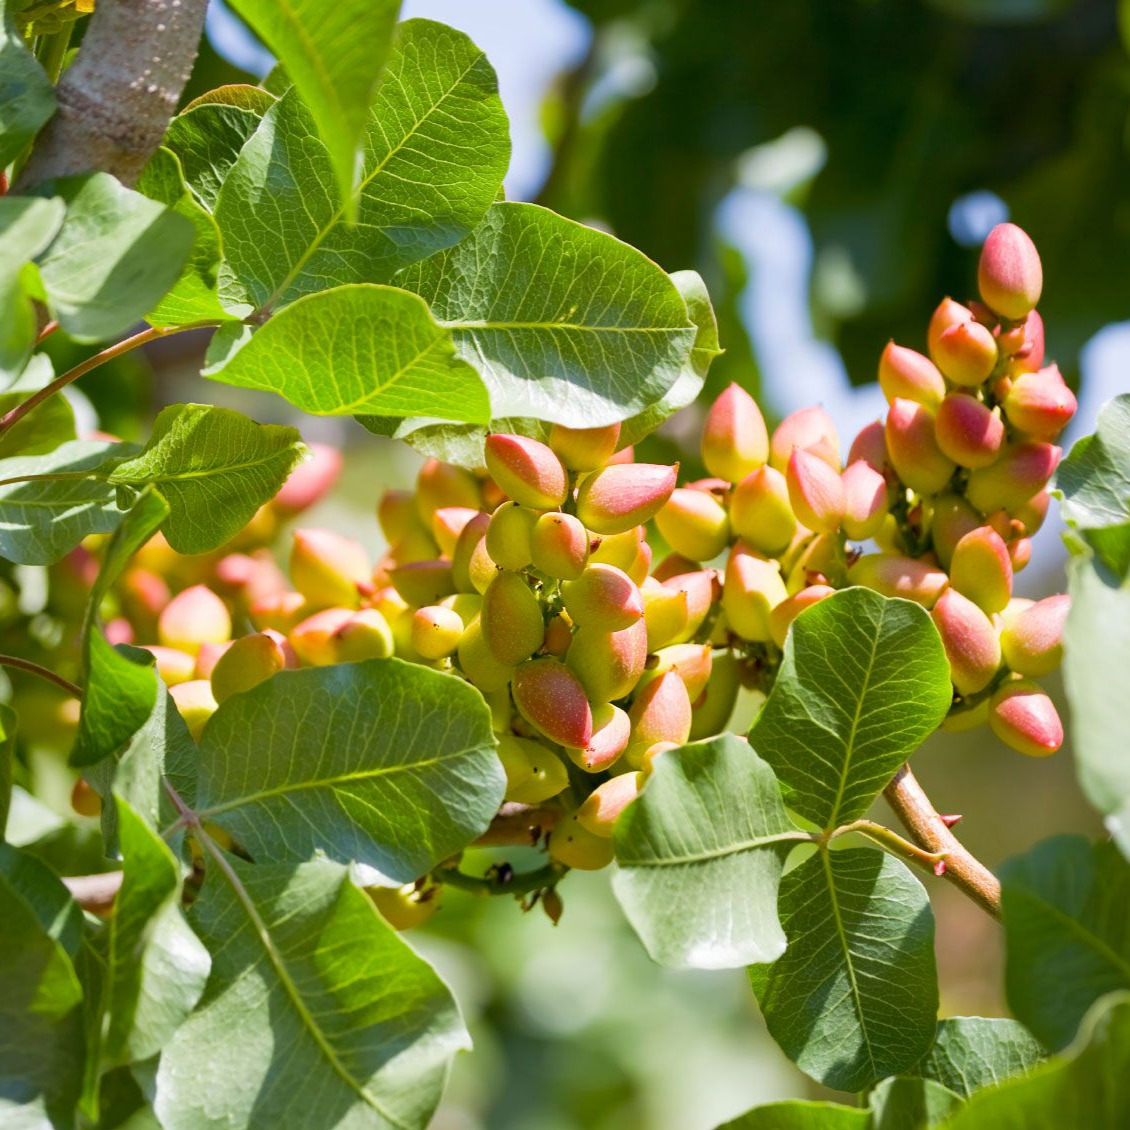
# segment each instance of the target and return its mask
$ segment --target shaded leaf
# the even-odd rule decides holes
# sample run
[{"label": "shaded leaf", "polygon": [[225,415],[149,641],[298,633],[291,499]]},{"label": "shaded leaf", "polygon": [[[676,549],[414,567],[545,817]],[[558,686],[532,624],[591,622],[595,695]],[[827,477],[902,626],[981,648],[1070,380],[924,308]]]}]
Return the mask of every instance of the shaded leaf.
[{"label": "shaded leaf", "polygon": [[[61,395],[55,395],[40,403],[0,436],[0,460],[20,455],[28,456],[47,453],[54,450],[62,444],[76,439],[74,413],[67,399]],[[0,418],[28,398],[30,392],[21,390],[0,393]]]},{"label": "shaded leaf", "polygon": [[16,733],[18,720],[15,712],[9,704],[0,704],[0,840],[4,835],[10,809],[13,783]]},{"label": "shaded leaf", "polygon": [[869,1095],[869,1106],[872,1117],[870,1130],[925,1130],[938,1124],[962,1105],[962,1097],[933,1080],[917,1077],[899,1076],[881,1081]]},{"label": "shaded leaf", "polygon": [[938,1082],[951,1091],[967,1098],[975,1091],[1028,1070],[1043,1058],[1045,1051],[1027,1029],[1017,1021],[1003,1018],[953,1017],[939,1021],[934,1044],[924,1058],[915,1066],[913,1073]]},{"label": "shaded leaf", "polygon": [[35,856],[0,842],[0,873],[12,892],[21,897],[36,917],[42,930],[61,945],[66,954],[73,960],[78,954],[83,928],[83,913],[68,891],[48,865]]},{"label": "shaded leaf", "polygon": [[797,1100],[790,1100],[756,1107],[740,1116],[717,1127],[716,1130],[870,1130],[870,1113],[866,1110],[825,1102],[812,1102]]},{"label": "shaded leaf", "polygon": [[8,10],[11,5],[0,2],[0,167],[10,164],[24,149],[54,112],[56,104],[53,86],[39,63],[25,45]]}]

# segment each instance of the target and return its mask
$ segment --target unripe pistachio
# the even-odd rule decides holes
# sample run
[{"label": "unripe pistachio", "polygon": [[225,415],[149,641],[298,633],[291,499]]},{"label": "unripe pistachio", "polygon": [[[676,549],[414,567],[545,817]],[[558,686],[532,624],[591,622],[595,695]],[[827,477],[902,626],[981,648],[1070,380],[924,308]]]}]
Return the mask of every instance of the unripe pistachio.
[{"label": "unripe pistachio", "polygon": [[945,572],[925,558],[912,558],[889,554],[866,554],[857,559],[848,569],[849,584],[870,588],[888,597],[900,597],[912,600],[930,609],[950,582]]},{"label": "unripe pistachio", "polygon": [[347,606],[358,607],[361,593],[371,588],[372,564],[365,549],[355,541],[324,529],[301,529],[295,531],[289,566],[291,581],[297,591],[303,595],[311,607]]},{"label": "unripe pistachio", "polygon": [[848,537],[854,540],[864,540],[873,536],[881,527],[889,509],[888,490],[884,476],[864,461],[860,460],[848,465],[841,477],[845,501],[843,528]]},{"label": "unripe pistachio", "polygon": [[726,511],[709,493],[687,488],[674,489],[668,500],[655,516],[655,523],[660,533],[674,551],[693,561],[709,561],[725,549],[730,539],[730,522]]},{"label": "unripe pistachio", "polygon": [[1035,372],[1043,366],[1045,355],[1045,337],[1043,320],[1038,311],[1033,309],[1023,324],[1024,338],[1023,346],[1011,356],[1008,367],[1008,372],[1012,377],[1024,372]]},{"label": "unripe pistachio", "polygon": [[539,742],[503,734],[499,736],[497,753],[506,774],[507,782],[505,797],[507,801],[529,804],[539,804],[562,792],[568,786],[568,771],[561,759]]},{"label": "unripe pistachio", "polygon": [[440,507],[432,513],[432,534],[437,545],[443,555],[449,556],[453,553],[459,535],[466,526],[480,511],[465,507]]},{"label": "unripe pistachio", "polygon": [[426,529],[430,528],[431,516],[436,509],[447,507],[464,507],[477,510],[481,508],[482,498],[480,486],[475,476],[463,468],[430,458],[425,461],[417,475],[415,495],[417,514]]},{"label": "unripe pistachio", "polygon": [[951,586],[940,596],[931,613],[943,643],[951,672],[951,681],[961,695],[975,694],[987,687],[1001,665],[1001,646],[997,633],[988,616],[974,603]]},{"label": "unripe pistachio", "polygon": [[385,564],[402,565],[436,558],[439,552],[439,548],[431,534],[421,526],[411,530],[393,545],[386,556]]},{"label": "unripe pistachio", "polygon": [[1008,667],[1019,674],[1033,678],[1048,675],[1058,668],[1062,660],[1062,639],[1067,616],[1070,608],[1070,597],[1064,594],[1043,599],[1006,617],[1000,638],[1004,660]]},{"label": "unripe pistachio", "polygon": [[169,693],[194,740],[199,741],[206,724],[218,706],[213,696],[211,686],[207,679],[197,679],[181,683],[169,689]]},{"label": "unripe pistachio", "polygon": [[787,548],[796,532],[797,522],[789,501],[789,489],[785,476],[773,467],[767,465],[757,469],[737,483],[730,500],[730,520],[733,531],[754,549],[767,555],[777,555]]},{"label": "unripe pistachio", "polygon": [[640,757],[639,771],[646,780],[652,773],[656,759],[662,754],[671,751],[678,751],[681,747],[681,743],[663,741],[655,743],[646,749]]},{"label": "unripe pistachio", "polygon": [[289,583],[276,564],[270,551],[264,548],[249,554],[232,553],[225,556],[215,565],[215,580],[246,606],[264,597],[287,591]]},{"label": "unripe pistachio", "polygon": [[677,643],[685,642],[693,637],[703,623],[720,594],[717,590],[717,574],[711,570],[698,570],[674,576],[663,582],[665,587],[685,593],[687,598],[687,622],[682,632],[671,642]]},{"label": "unripe pistachio", "polygon": [[296,654],[304,665],[321,666],[386,657],[393,654],[395,644],[392,630],[382,615],[374,609],[353,610],[347,608],[325,609],[304,620],[291,631],[288,638]]},{"label": "unripe pistachio", "polygon": [[1007,547],[997,532],[988,526],[981,526],[962,537],[954,549],[950,569],[951,585],[987,613],[1001,612],[1008,604],[1011,596],[1013,571]]},{"label": "unripe pistachio", "polygon": [[548,852],[551,858],[568,867],[579,870],[599,870],[612,862],[614,852],[611,839],[595,835],[580,825],[574,813],[559,821],[549,835]]},{"label": "unripe pistachio", "polygon": [[823,460],[810,452],[798,448],[793,451],[787,468],[786,477],[790,505],[800,522],[813,531],[830,533],[839,529],[843,518],[846,502],[843,484],[836,470]]},{"label": "unripe pistachio", "polygon": [[873,539],[881,550],[889,554],[902,555],[906,554],[908,547],[902,531],[897,520],[893,514],[888,514],[885,518],[878,531],[873,535]]},{"label": "unripe pistachio", "polygon": [[635,456],[634,445],[630,445],[622,448],[609,457],[606,465],[613,465],[630,464],[634,462]]},{"label": "unripe pistachio", "polygon": [[1022,571],[1030,562],[1032,551],[1032,541],[1028,538],[1018,538],[1008,544],[1009,555],[1014,573]]},{"label": "unripe pistachio", "polygon": [[195,674],[198,679],[210,679],[215,667],[226,651],[231,645],[231,641],[223,642],[206,642],[202,644],[196,657]]},{"label": "unripe pistachio", "polygon": [[1029,537],[1034,536],[1042,527],[1047,515],[1050,504],[1050,493],[1045,489],[1032,496],[1024,503],[1012,509],[1013,517],[1023,525],[1025,535]]},{"label": "unripe pistachio", "polygon": [[1063,740],[1062,724],[1052,700],[1037,684],[1028,680],[1007,682],[994,693],[990,702],[989,725],[999,739],[1016,751],[1034,757],[1048,756],[1058,750]]},{"label": "unripe pistachio", "polygon": [[[118,584],[123,607],[129,617],[140,624],[155,625],[157,618],[171,598],[171,590],[164,578],[147,569],[133,567],[126,570]],[[83,594],[89,589],[89,585],[83,585]]]},{"label": "unripe pistachio", "polygon": [[697,701],[706,688],[711,676],[713,657],[713,647],[709,644],[686,643],[667,646],[649,657],[645,669],[637,685],[637,691],[672,670],[684,681],[691,703]]},{"label": "unripe pistachio", "polygon": [[305,597],[295,592],[284,592],[256,600],[250,607],[249,616],[254,626],[260,630],[272,629],[286,634],[302,619],[310,613]]},{"label": "unripe pistachio", "polygon": [[439,907],[443,890],[442,886],[432,886],[419,889],[414,882],[397,887],[369,886],[365,891],[383,918],[397,931],[404,931],[421,925],[430,919]]},{"label": "unripe pistachio", "polygon": [[593,471],[604,465],[615,454],[622,425],[616,424],[590,428],[568,428],[561,425],[554,425],[549,435],[549,445],[568,469],[579,472]]},{"label": "unripe pistachio", "polygon": [[378,523],[387,542],[391,545],[397,543],[411,531],[421,531],[425,529],[421,522],[417,510],[414,492],[404,490],[386,489],[378,502],[377,511]]},{"label": "unripe pistachio", "polygon": [[492,731],[497,734],[510,734],[512,730],[513,718],[513,710],[508,685],[497,690],[483,694],[491,713]]},{"label": "unripe pistachio", "polygon": [[590,542],[590,564],[601,563],[615,566],[627,574],[637,585],[642,584],[650,569],[652,557],[650,548],[645,538],[646,532],[644,526],[637,526],[617,535],[604,535],[594,547]]},{"label": "unripe pistachio", "polygon": [[560,588],[565,607],[573,623],[579,626],[593,625],[609,632],[629,627],[644,616],[645,606],[640,590],[627,574],[614,566],[600,563],[591,563],[583,570],[577,579],[564,582]]},{"label": "unripe pistachio", "polygon": [[647,636],[648,650],[652,652],[676,639],[685,631],[688,621],[688,597],[685,591],[671,589],[649,577],[640,591],[642,597]]},{"label": "unripe pistachio", "polygon": [[162,611],[158,620],[158,638],[163,646],[177,649],[195,656],[205,642],[221,643],[230,640],[232,628],[231,618],[225,603],[206,586],[198,584],[184,590],[171,599]]},{"label": "unripe pistachio", "polygon": [[998,360],[998,349],[991,331],[976,321],[958,322],[944,331],[938,338],[934,359],[938,367],[947,378],[956,384],[967,387],[975,387],[983,383],[991,374]]},{"label": "unripe pistachio", "polygon": [[784,418],[773,433],[770,446],[770,463],[778,471],[785,473],[794,450],[800,448],[820,458],[838,473],[841,469],[839,436],[834,423],[829,415],[821,406],[811,406],[794,412]]},{"label": "unripe pistachio", "polygon": [[831,596],[836,590],[828,585],[816,584],[803,588],[774,607],[770,612],[768,621],[771,638],[778,647],[783,649],[789,628],[794,620],[807,608]]},{"label": "unripe pistachio", "polygon": [[989,699],[984,699],[972,706],[960,706],[953,708],[943,721],[940,727],[945,731],[953,733],[967,733],[989,722]]},{"label": "unripe pistachio", "polygon": [[738,672],[738,660],[731,650],[717,653],[713,658],[711,676],[703,694],[692,701],[692,719],[689,740],[697,740],[724,732],[733,713],[740,687]]},{"label": "unripe pistachio", "polygon": [[566,747],[566,753],[578,767],[592,773],[602,772],[616,762],[627,746],[630,736],[631,725],[626,711],[610,703],[601,703],[593,706],[593,731],[588,745],[583,748]]},{"label": "unripe pistachio", "polygon": [[486,552],[499,567],[516,572],[525,569],[533,561],[531,543],[532,532],[538,519],[537,512],[514,502],[507,501],[501,504],[490,517],[486,533]]},{"label": "unripe pistachio", "polygon": [[438,660],[452,655],[456,650],[465,628],[464,621],[455,610],[432,604],[416,610],[413,615],[411,631],[411,642],[414,649],[419,655],[428,660]]},{"label": "unripe pistachio", "polygon": [[[645,623],[641,620],[627,628],[611,632],[597,625],[578,628],[574,635],[566,657],[566,665],[576,675],[591,700],[595,702],[612,701],[626,696],[637,683],[645,668],[647,657],[647,636]],[[579,746],[586,743],[567,743]]]},{"label": "unripe pistachio", "polygon": [[863,461],[873,469],[882,474],[889,464],[884,423],[880,420],[876,420],[862,428],[853,441],[846,461],[849,467],[856,462]]},{"label": "unripe pistachio", "polygon": [[320,443],[309,443],[308,448],[308,458],[293,469],[270,504],[278,511],[289,516],[297,514],[313,505],[331,490],[340,474],[343,462],[341,454],[336,447]]},{"label": "unripe pistachio", "polygon": [[490,556],[485,542],[491,518],[488,514],[481,513],[468,522],[457,539],[451,562],[452,580],[457,591],[484,593],[498,572],[497,566]]},{"label": "unripe pistachio", "polygon": [[1021,373],[1014,378],[1003,402],[1004,410],[1011,424],[1020,431],[1037,440],[1051,441],[1055,439],[1075,414],[1077,406],[1076,398],[1064,381],[1057,366],[1052,365],[1036,372]]},{"label": "unripe pistachio", "polygon": [[946,387],[942,374],[930,359],[911,349],[900,346],[891,341],[885,348],[880,358],[878,376],[880,387],[888,402],[900,399],[918,402],[935,412],[945,395]]},{"label": "unripe pistachio", "polygon": [[116,617],[107,621],[104,626],[104,633],[108,642],[113,646],[120,644],[132,644],[136,641],[133,626],[125,617]]},{"label": "unripe pistachio", "polygon": [[93,818],[98,817],[102,810],[102,801],[100,796],[84,778],[80,777],[75,780],[71,795],[71,807],[78,815]]},{"label": "unripe pistachio", "polygon": [[576,514],[587,528],[599,534],[608,535],[623,533],[652,518],[669,499],[675,487],[678,467],[652,464],[611,464],[587,477],[580,486],[577,496]]},{"label": "unripe pistachio", "polygon": [[515,669],[500,662],[487,646],[483,636],[480,620],[474,620],[465,630],[459,641],[457,652],[459,666],[466,678],[484,694],[499,691],[508,685]]},{"label": "unripe pistachio", "polygon": [[644,774],[637,772],[629,772],[613,777],[597,786],[577,810],[576,817],[580,825],[597,836],[611,837],[616,820],[628,805],[637,798],[644,782]]},{"label": "unripe pistachio", "polygon": [[546,624],[545,639],[542,650],[547,654],[562,658],[566,655],[572,639],[572,628],[568,619],[565,615],[553,615]]},{"label": "unripe pistachio", "polygon": [[983,524],[982,516],[958,494],[946,493],[935,497],[930,529],[933,548],[942,567],[949,570],[954,549],[962,537]]},{"label": "unripe pistachio", "polygon": [[938,364],[938,347],[941,335],[950,328],[973,319],[972,310],[946,296],[932,314],[927,333],[928,351],[931,358]]},{"label": "unripe pistachio", "polygon": [[416,562],[394,568],[390,574],[390,580],[398,594],[411,606],[422,606],[437,603],[441,599],[455,591],[451,561],[438,559],[433,561]]},{"label": "unripe pistachio", "polygon": [[483,636],[488,647],[501,664],[515,666],[529,657],[542,646],[545,636],[544,616],[537,597],[520,574],[500,571],[484,593],[480,621]]},{"label": "unripe pistachio", "polygon": [[213,695],[217,703],[221,703],[233,695],[251,689],[286,667],[298,665],[287,639],[276,633],[261,632],[248,635],[236,640],[219,659],[211,673],[210,679]]},{"label": "unripe pistachio", "polygon": [[1061,454],[1061,448],[1042,442],[1024,442],[1008,446],[997,461],[989,467],[976,470],[971,473],[966,489],[966,496],[972,504],[984,513],[990,513],[998,509],[1013,511],[1024,506],[1032,497],[1043,489],[1054,472]]},{"label": "unripe pistachio", "polygon": [[583,748],[589,744],[593,729],[592,711],[582,683],[572,671],[556,658],[545,657],[527,661],[515,669],[512,680],[512,691],[515,704],[525,719],[548,739],[564,746]]},{"label": "unripe pistachio", "polygon": [[1038,302],[1042,291],[1042,267],[1038,253],[1031,239],[1024,230],[1012,223],[1002,223],[995,226],[989,234],[983,246],[978,266],[978,285],[982,298],[997,314],[1012,320],[1023,320]]},{"label": "unripe pistachio", "polygon": [[692,716],[691,704],[684,681],[672,670],[650,683],[636,695],[629,710],[629,717],[632,727],[631,738],[625,754],[629,764],[638,767],[646,750],[657,742],[672,742],[682,745],[689,739]]},{"label": "unripe pistachio", "polygon": [[681,576],[701,570],[701,564],[677,553],[672,552],[668,554],[652,568],[651,576],[662,583],[676,577]]},{"label": "unripe pistachio", "polygon": [[[482,598],[478,593],[457,593],[448,596],[439,602],[439,606],[452,611],[456,613],[464,627],[469,626],[472,621],[481,614]],[[374,603],[375,607],[384,614],[379,605]]]},{"label": "unripe pistachio", "polygon": [[953,392],[946,396],[939,407],[935,421],[935,432],[938,445],[944,455],[958,464],[968,468],[985,467],[995,461],[1004,442],[1005,435],[1004,426],[999,415],[974,396],[959,392]]},{"label": "unripe pistachio", "polygon": [[726,568],[722,598],[722,607],[731,630],[738,636],[753,642],[768,642],[771,638],[769,615],[771,610],[787,598],[788,594],[777,563],[746,553],[732,552]]},{"label": "unripe pistachio", "polygon": [[169,687],[191,680],[195,675],[196,660],[194,656],[178,649],[159,645],[141,645],[154,656],[156,669],[163,682]]},{"label": "unripe pistachio", "polygon": [[727,481],[736,483],[766,462],[769,456],[769,440],[766,425],[760,409],[752,397],[736,383],[731,383],[715,400],[707,415],[703,430],[701,444],[702,459],[710,474]]},{"label": "unripe pistachio", "polygon": [[486,437],[485,448],[487,466],[495,481],[512,500],[536,509],[556,509],[564,503],[568,492],[568,475],[560,460],[550,447],[540,442],[523,436],[500,434],[493,434]]},{"label": "unripe pistachio", "polygon": [[919,494],[933,494],[943,490],[953,475],[956,465],[941,451],[936,438],[934,417],[924,406],[910,401],[897,399],[892,404],[886,420],[886,441],[891,463],[902,482]]},{"label": "unripe pistachio", "polygon": [[568,581],[576,580],[582,573],[589,558],[589,534],[578,518],[570,514],[558,512],[549,512],[542,515],[537,521],[532,532],[530,544],[533,565],[542,572],[553,578]]},{"label": "unripe pistachio", "polygon": [[374,658],[386,658],[394,653],[394,642],[391,629],[384,617],[375,608],[364,608],[353,613],[347,622],[336,631],[336,645],[339,656],[338,662],[359,662]]}]

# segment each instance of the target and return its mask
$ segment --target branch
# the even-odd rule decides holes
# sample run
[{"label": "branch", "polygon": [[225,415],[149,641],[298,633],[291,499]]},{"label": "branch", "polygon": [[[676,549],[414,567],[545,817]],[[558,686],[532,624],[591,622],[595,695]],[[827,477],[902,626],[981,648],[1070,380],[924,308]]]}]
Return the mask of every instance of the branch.
[{"label": "branch", "polygon": [[942,817],[935,809],[908,765],[904,765],[884,791],[884,796],[915,842],[929,852],[944,854],[944,877],[956,886],[997,920],[1001,919],[1001,903],[1000,884],[996,877],[961,844]]},{"label": "branch", "polygon": [[21,670],[35,675],[58,686],[73,697],[79,699],[83,698],[83,691],[76,685],[50,669],[34,662],[20,657],[8,655],[0,655],[0,667],[8,667]]},{"label": "branch", "polygon": [[135,182],[147,160],[163,139],[195,60],[203,28],[207,0],[107,0],[97,5],[76,59],[56,87],[57,112],[39,136],[16,186],[17,192],[53,178],[97,170],[108,172],[129,186]]}]

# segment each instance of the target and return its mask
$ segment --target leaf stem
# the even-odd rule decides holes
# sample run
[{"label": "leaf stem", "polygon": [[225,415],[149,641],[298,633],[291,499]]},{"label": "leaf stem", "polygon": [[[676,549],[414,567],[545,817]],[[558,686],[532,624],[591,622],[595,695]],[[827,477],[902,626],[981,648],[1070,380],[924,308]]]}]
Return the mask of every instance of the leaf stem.
[{"label": "leaf stem", "polygon": [[455,867],[439,867],[431,872],[432,879],[438,883],[451,886],[482,897],[505,895],[518,896],[527,894],[553,886],[561,879],[567,869],[555,863],[550,863],[532,872],[514,872],[506,864],[494,866],[482,877],[468,875]]},{"label": "leaf stem", "polygon": [[80,699],[84,696],[81,688],[48,668],[23,658],[4,654],[0,654],[0,666],[9,667],[25,671],[54,684],[62,689],[75,698]]},{"label": "leaf stem", "polygon": [[51,320],[44,325],[37,335],[35,342],[35,346],[37,347],[50,336],[59,329],[59,324],[57,320]]},{"label": "leaf stem", "polygon": [[860,819],[834,829],[828,837],[829,841],[851,833],[855,833],[865,836],[892,854],[932,869],[940,862],[946,859],[946,852],[942,851],[932,852],[926,851],[885,826],[869,819]]}]

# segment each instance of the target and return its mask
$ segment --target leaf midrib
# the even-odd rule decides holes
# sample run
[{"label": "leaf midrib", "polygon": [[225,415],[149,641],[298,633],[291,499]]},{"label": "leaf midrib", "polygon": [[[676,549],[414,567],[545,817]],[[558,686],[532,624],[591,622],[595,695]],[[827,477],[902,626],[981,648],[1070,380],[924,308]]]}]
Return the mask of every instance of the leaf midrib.
[{"label": "leaf midrib", "polygon": [[661,859],[648,860],[638,859],[619,859],[621,866],[635,869],[646,868],[660,868],[710,862],[775,844],[786,842],[812,842],[813,838],[811,834],[799,830],[779,833],[746,841],[723,848],[698,854],[675,857],[666,856]]},{"label": "leaf midrib", "polygon": [[1130,986],[1130,962],[1117,953],[1106,941],[1048,900],[1033,893],[1012,891],[1012,897],[1019,893],[1024,898],[1049,912],[1056,919],[1057,923],[1067,926],[1068,932],[1080,938],[1083,943],[1122,975]]},{"label": "leaf midrib", "polygon": [[240,463],[226,464],[221,466],[193,471],[186,471],[174,474],[136,475],[119,475],[121,468],[116,468],[108,474],[102,475],[93,472],[89,477],[112,483],[122,483],[130,485],[142,484],[147,485],[207,478],[249,470],[257,469],[291,453],[298,441],[292,441],[286,447],[256,460]]}]

